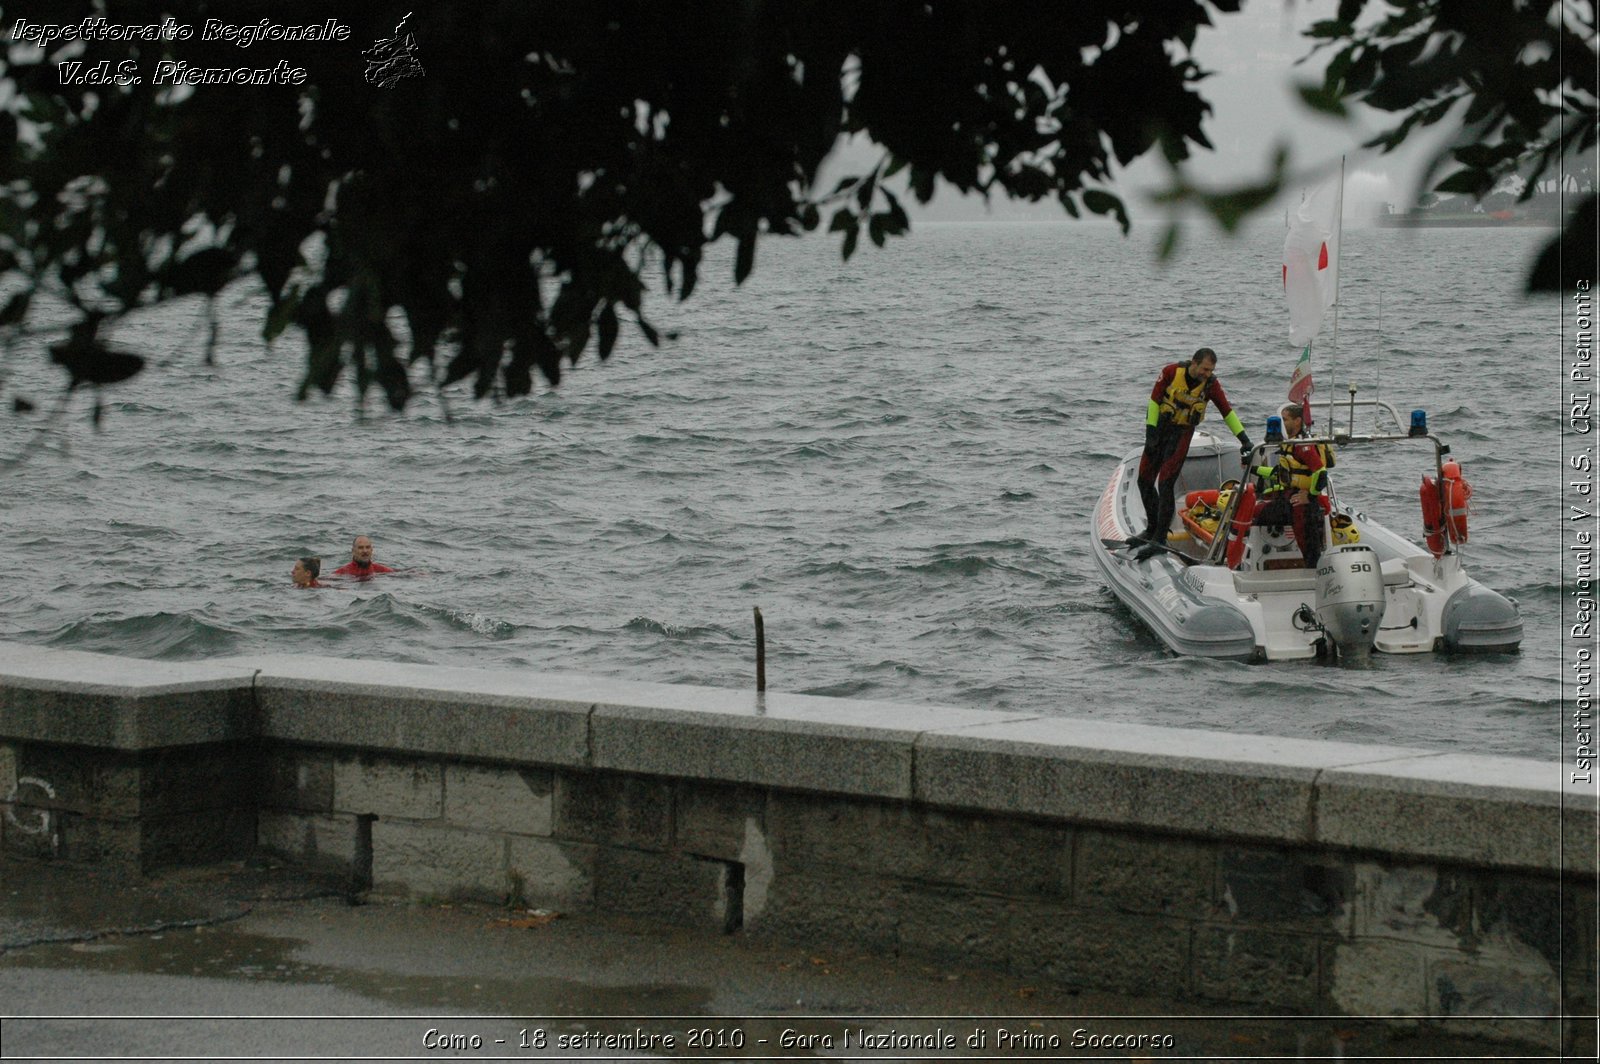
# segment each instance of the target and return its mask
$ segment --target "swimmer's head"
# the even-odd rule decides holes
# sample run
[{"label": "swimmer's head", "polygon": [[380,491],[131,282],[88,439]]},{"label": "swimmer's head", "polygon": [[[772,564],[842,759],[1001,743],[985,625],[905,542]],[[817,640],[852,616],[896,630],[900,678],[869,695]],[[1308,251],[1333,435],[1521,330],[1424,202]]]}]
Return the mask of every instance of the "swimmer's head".
[{"label": "swimmer's head", "polygon": [[373,554],[373,544],[370,538],[364,535],[355,537],[352,547],[351,560],[358,568],[367,568],[371,566]]},{"label": "swimmer's head", "polygon": [[298,558],[291,572],[291,577],[296,587],[308,587],[312,585],[320,574],[320,558],[313,556]]}]

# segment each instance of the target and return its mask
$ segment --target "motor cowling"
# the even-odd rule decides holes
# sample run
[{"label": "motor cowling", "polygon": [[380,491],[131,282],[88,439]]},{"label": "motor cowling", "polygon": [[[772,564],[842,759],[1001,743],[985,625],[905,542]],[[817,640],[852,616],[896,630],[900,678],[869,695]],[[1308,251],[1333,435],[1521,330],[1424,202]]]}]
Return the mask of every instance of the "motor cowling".
[{"label": "motor cowling", "polygon": [[1316,579],[1316,611],[1318,620],[1343,656],[1364,656],[1369,654],[1378,633],[1385,606],[1385,599],[1380,562],[1372,548],[1360,545],[1344,545],[1326,552],[1320,557]]}]

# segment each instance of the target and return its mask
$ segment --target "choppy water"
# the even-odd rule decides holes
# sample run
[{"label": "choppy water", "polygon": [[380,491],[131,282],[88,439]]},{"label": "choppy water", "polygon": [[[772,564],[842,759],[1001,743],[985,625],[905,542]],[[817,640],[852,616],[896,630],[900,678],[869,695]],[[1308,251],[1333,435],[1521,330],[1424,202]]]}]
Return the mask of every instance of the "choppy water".
[{"label": "choppy water", "polygon": [[[1148,229],[1125,240],[1107,226],[933,225],[842,265],[831,241],[765,242],[754,278],[736,291],[722,267],[684,307],[654,303],[655,322],[682,335],[661,353],[625,342],[610,364],[586,361],[558,390],[498,406],[421,399],[407,415],[354,421],[349,402],[292,403],[302,352],[291,343],[263,351],[256,298],[235,297],[215,369],[202,367],[193,307],[125,325],[114,338],[167,364],[109,393],[104,431],[91,431],[81,397],[60,431],[0,484],[0,530],[8,578],[0,588],[0,639],[173,660],[267,651],[548,670],[731,687],[753,683],[752,605],[765,615],[772,689],[1556,758],[1560,740],[1561,306],[1519,297],[1521,273],[1542,230],[1347,231],[1337,376],[1406,408],[1424,405],[1477,488],[1468,563],[1479,579],[1519,600],[1527,635],[1519,656],[1378,658],[1370,669],[1219,663],[1171,657],[1105,589],[1087,550],[1088,516],[1115,458],[1141,443],[1143,401],[1159,365],[1205,344],[1221,352],[1220,375],[1254,435],[1283,394],[1293,362],[1278,274],[1281,229],[1268,224],[1235,241],[1191,231],[1181,262],[1159,269]],[[425,571],[349,589],[296,593],[286,574],[302,552],[341,563],[356,532],[375,536],[378,561]],[[1340,461],[1340,490],[1391,525],[1416,532],[1420,451],[1381,489],[1361,487],[1361,460]],[[22,422],[0,414],[0,454],[25,446]],[[15,376],[54,381],[24,347],[8,367]]]}]

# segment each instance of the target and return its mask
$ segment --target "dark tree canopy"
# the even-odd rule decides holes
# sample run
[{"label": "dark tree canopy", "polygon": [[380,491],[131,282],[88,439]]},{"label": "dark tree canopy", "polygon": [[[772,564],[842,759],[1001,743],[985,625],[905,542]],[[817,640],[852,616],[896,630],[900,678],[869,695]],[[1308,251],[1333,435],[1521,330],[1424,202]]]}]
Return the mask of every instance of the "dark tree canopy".
[{"label": "dark tree canopy", "polygon": [[[1546,0],[1498,0],[1469,3],[1458,0],[1427,0],[1391,7],[1362,0],[1340,0],[1336,17],[1316,24],[1307,33],[1329,57],[1321,85],[1301,90],[1308,104],[1341,115],[1349,99],[1398,118],[1366,146],[1392,151],[1419,130],[1443,122],[1459,123],[1445,151],[1434,159],[1429,174],[1455,164],[1434,190],[1485,198],[1510,174],[1528,176],[1522,199],[1534,196],[1540,176],[1561,173],[1568,162],[1582,174],[1564,232],[1540,257],[1529,280],[1530,291],[1569,291],[1573,278],[1594,283],[1597,239],[1594,160],[1600,121],[1600,68],[1597,64],[1595,5]],[[1364,17],[1370,8],[1381,15],[1375,21]]]},{"label": "dark tree canopy", "polygon": [[[753,270],[759,237],[827,228],[850,256],[863,235],[877,244],[909,228],[899,191],[926,202],[939,183],[1127,220],[1122,202],[1103,187],[1112,169],[1155,149],[1177,169],[1173,198],[1201,202],[1227,224],[1274,193],[1282,170],[1256,186],[1205,195],[1183,182],[1182,162],[1206,143],[1202,73],[1188,52],[1198,29],[1240,0],[682,0],[454,0],[418,11],[396,32],[411,3],[282,4],[281,0],[63,0],[0,3],[0,29],[11,39],[18,23],[74,27],[99,17],[116,26],[180,24],[196,31],[187,40],[59,40],[0,52],[0,292],[16,292],[0,312],[0,328],[26,322],[36,292],[71,302],[81,320],[51,351],[74,385],[108,383],[139,371],[138,356],[106,348],[103,327],[131,310],[182,295],[214,296],[236,278],[257,275],[271,298],[265,336],[298,327],[310,349],[301,395],[351,376],[363,396],[375,385],[397,410],[419,384],[470,380],[478,396],[527,394],[537,371],[551,382],[587,348],[606,358],[625,327],[659,340],[644,312],[647,289],[687,299],[709,242],[733,241],[737,281]],[[1402,115],[1393,144],[1464,99],[1472,141],[1456,151],[1471,177],[1451,176],[1449,187],[1486,193],[1498,173],[1532,158],[1546,168],[1595,141],[1593,25],[1550,29],[1551,2],[1421,3],[1359,32],[1351,0],[1313,35],[1335,53],[1324,85],[1305,92],[1312,105],[1338,111],[1351,98]],[[320,24],[331,18],[349,29],[344,41],[204,39],[208,19],[236,27]],[[824,159],[849,134],[881,147],[880,162],[828,189],[816,185]],[[157,84],[164,60],[193,71],[260,69],[279,84]],[[64,84],[103,60],[142,79],[136,84]],[[1567,56],[1566,83],[1527,55],[1538,41]],[[1575,129],[1550,147],[1550,123],[1564,116]],[[1566,87],[1553,101],[1531,90]],[[405,67],[404,34],[417,45]]]}]

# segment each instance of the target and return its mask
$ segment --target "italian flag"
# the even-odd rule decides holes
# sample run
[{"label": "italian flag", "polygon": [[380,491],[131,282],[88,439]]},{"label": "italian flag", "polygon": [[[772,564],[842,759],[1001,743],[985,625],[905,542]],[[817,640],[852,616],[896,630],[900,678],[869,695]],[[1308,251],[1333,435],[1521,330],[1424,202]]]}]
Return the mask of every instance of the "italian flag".
[{"label": "italian flag", "polygon": [[1313,391],[1313,382],[1311,366],[1311,348],[1308,343],[1303,349],[1292,375],[1288,392],[1288,401],[1301,405],[1302,415],[1307,427],[1312,424],[1310,399]]}]

